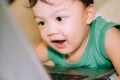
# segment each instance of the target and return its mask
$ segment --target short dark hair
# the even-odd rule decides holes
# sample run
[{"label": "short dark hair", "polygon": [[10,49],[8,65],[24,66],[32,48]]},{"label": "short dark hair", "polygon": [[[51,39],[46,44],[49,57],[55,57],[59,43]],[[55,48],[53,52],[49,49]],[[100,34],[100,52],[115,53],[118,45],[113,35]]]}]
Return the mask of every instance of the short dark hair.
[{"label": "short dark hair", "polygon": [[12,4],[15,0],[8,0],[8,4]]},{"label": "short dark hair", "polygon": [[[86,7],[90,5],[90,4],[94,4],[94,0],[78,0],[80,1],[84,2],[83,3]],[[31,8],[35,6],[38,0],[29,0],[30,6]],[[50,3],[46,1],[48,0],[40,0],[46,3]]]}]

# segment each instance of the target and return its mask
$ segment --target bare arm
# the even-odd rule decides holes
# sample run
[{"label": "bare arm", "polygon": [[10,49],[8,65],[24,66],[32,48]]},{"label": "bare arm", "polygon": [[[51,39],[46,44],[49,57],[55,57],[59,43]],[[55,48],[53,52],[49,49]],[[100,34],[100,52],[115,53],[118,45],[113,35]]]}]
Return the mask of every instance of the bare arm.
[{"label": "bare arm", "polygon": [[39,44],[34,48],[37,55],[41,62],[45,62],[48,61],[47,48],[47,44],[43,41],[42,40],[40,44]]},{"label": "bare arm", "polygon": [[112,63],[114,66],[119,76],[118,76],[117,80],[120,80],[120,76],[119,78],[120,74],[120,61],[119,63],[120,59],[120,32],[114,27],[112,28],[110,28],[107,32],[105,40],[105,45],[106,51],[108,56],[112,62]]}]

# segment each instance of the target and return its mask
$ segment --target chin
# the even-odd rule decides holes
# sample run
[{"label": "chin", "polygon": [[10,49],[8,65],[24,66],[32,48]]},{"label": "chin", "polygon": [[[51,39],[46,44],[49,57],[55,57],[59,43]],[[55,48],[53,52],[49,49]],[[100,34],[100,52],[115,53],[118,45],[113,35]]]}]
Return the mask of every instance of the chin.
[{"label": "chin", "polygon": [[68,50],[56,50],[61,54],[65,54],[66,55],[72,53]]}]

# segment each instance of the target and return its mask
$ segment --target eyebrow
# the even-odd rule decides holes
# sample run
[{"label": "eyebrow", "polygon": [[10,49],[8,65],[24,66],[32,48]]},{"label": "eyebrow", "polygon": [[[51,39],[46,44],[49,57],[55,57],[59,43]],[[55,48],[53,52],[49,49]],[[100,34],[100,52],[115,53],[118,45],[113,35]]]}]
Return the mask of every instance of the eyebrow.
[{"label": "eyebrow", "polygon": [[43,17],[38,16],[34,16],[34,20],[35,18],[39,18],[43,19]]},{"label": "eyebrow", "polygon": [[[67,11],[69,9],[60,9],[58,10],[53,13],[52,14],[51,16],[62,11]],[[44,17],[38,16],[34,16],[34,20],[35,18],[39,18],[44,19]]]}]

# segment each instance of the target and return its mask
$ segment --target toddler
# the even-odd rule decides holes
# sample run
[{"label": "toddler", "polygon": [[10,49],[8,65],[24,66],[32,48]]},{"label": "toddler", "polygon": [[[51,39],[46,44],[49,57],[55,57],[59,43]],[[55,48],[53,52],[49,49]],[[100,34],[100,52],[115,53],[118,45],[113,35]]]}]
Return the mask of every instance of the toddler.
[{"label": "toddler", "polygon": [[35,20],[38,25],[41,37],[43,40],[35,49],[36,52],[41,62],[45,62],[49,60],[52,60],[55,64],[57,66],[66,67],[70,67],[77,68],[75,67],[95,68],[110,68],[114,67],[119,75],[120,73],[120,63],[119,65],[118,61],[120,58],[120,25],[116,23],[112,22],[107,22],[106,20],[99,16],[95,19],[95,14],[96,14],[94,2],[93,0],[29,0],[30,6],[32,9],[34,16]]}]

